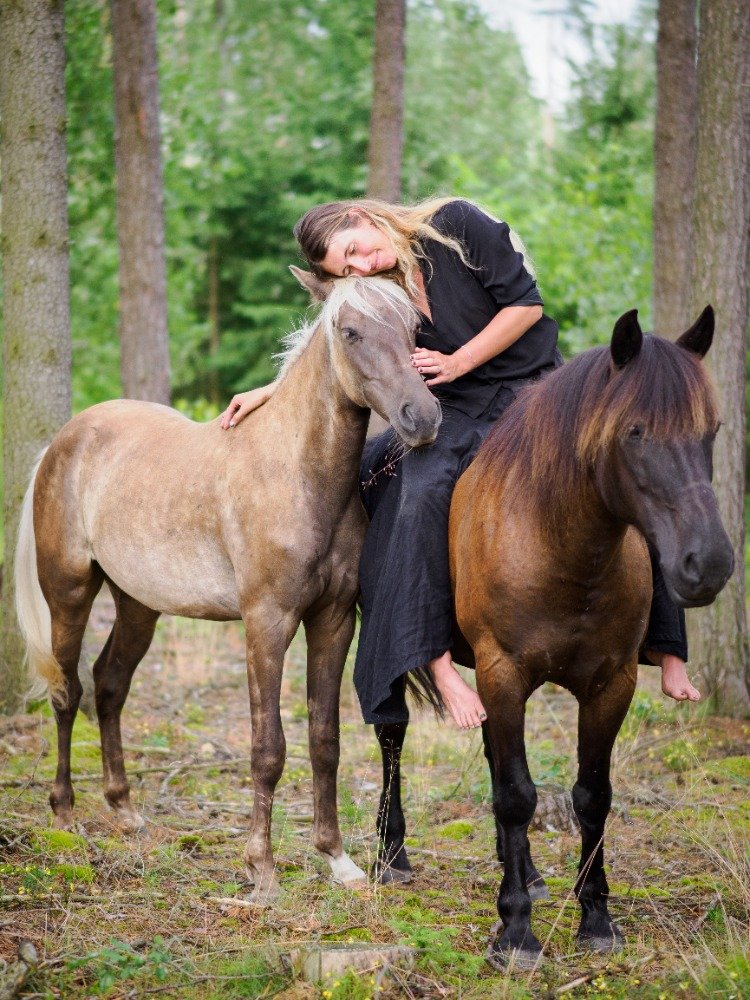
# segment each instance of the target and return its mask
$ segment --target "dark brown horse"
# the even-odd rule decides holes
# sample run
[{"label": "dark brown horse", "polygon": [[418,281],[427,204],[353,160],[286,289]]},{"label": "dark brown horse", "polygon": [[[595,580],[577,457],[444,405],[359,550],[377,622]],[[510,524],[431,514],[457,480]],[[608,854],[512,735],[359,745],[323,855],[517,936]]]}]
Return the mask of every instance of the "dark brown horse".
[{"label": "dark brown horse", "polygon": [[341,674],[353,633],[359,556],[366,524],[356,484],[370,406],[391,422],[407,445],[418,446],[433,441],[440,422],[440,409],[410,362],[417,316],[405,293],[390,280],[351,278],[326,283],[292,269],[323,307],[317,321],[300,331],[288,353],[273,399],[232,431],[221,431],[218,419],[202,426],[163,406],[122,400],[91,407],[70,421],[55,437],[35,473],[24,504],[16,566],[19,618],[28,642],[31,667],[50,684],[58,730],[58,771],[50,798],[57,826],[71,825],[74,799],[70,770],[71,733],[82,690],[76,673],[83,634],[95,596],[106,579],[117,607],[115,625],[94,668],[96,706],[101,735],[105,796],[125,827],[137,828],[144,822],[131,806],[120,733],[120,716],[134,671],[148,649],[160,613],[215,620],[243,619],[247,637],[247,665],[252,721],[253,812],[245,859],[259,901],[277,890],[270,840],[271,806],[286,754],[279,704],[284,654],[301,621],[307,634],[309,735],[314,791],[313,841],[341,882],[365,877],[343,850],[336,811],[336,778],[339,755],[338,703]]},{"label": "dark brown horse", "polygon": [[[495,426],[456,488],[450,514],[451,565],[458,622],[475,655],[478,690],[488,714],[484,735],[492,778],[499,858],[506,864],[497,902],[503,930],[491,939],[487,956],[494,965],[528,967],[538,961],[542,950],[530,927],[531,899],[549,894],[531,860],[527,831],[538,797],[527,766],[524,742],[525,702],[547,680],[566,687],[579,701],[579,771],[572,798],[582,831],[582,851],[576,890],[583,914],[578,936],[582,945],[604,952],[619,947],[622,936],[607,911],[608,889],[603,866],[603,832],[611,802],[610,763],[612,747],[631,700],[637,678],[637,654],[647,626],[652,582],[645,538],[658,552],[667,587],[678,604],[697,607],[711,602],[733,572],[733,553],[719,516],[711,484],[712,445],[719,423],[711,386],[700,360],[711,346],[714,314],[709,307],[676,344],[641,332],[635,311],[623,315],[615,327],[610,347],[589,350],[523,393]],[[384,752],[384,790],[379,818],[381,880],[403,880],[410,877],[397,777],[404,726],[378,732]]]}]

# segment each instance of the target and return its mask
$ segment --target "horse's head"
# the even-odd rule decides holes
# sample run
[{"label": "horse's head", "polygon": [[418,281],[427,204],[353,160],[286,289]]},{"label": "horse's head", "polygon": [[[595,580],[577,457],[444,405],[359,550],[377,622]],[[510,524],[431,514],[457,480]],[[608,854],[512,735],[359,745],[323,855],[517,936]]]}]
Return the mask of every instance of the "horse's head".
[{"label": "horse's head", "polygon": [[338,380],[347,396],[358,406],[374,410],[390,424],[408,446],[417,447],[434,442],[441,420],[440,407],[411,363],[410,354],[414,349],[418,315],[405,292],[392,280],[374,277],[354,277],[323,281],[297,268],[291,268],[298,280],[323,307],[321,315]]},{"label": "horse's head", "polygon": [[678,605],[699,606],[712,602],[732,574],[734,563],[732,546],[722,524],[711,482],[713,443],[720,424],[711,383],[701,361],[710,347],[714,329],[714,313],[709,305],[693,326],[675,342],[642,333],[634,310],[623,315],[615,325],[610,348],[610,375],[597,405],[599,419],[597,435],[586,444],[604,502],[613,513],[638,527],[658,552],[667,587]]}]

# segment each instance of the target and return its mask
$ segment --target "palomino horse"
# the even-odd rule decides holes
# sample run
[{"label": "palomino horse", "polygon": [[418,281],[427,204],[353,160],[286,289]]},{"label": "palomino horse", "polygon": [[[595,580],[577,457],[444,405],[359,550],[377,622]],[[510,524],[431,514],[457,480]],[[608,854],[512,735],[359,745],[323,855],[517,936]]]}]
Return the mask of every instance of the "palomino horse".
[{"label": "palomino horse", "polygon": [[122,752],[120,716],[134,670],[148,649],[160,613],[215,620],[244,620],[247,642],[247,668],[252,721],[251,764],[254,800],[245,860],[259,902],[277,891],[270,839],[271,806],[286,754],[279,702],[284,655],[301,621],[308,641],[309,744],[314,786],[313,842],[328,860],[337,880],[350,883],[364,876],[343,850],[336,811],[336,779],[339,756],[338,704],[341,675],[354,629],[358,563],[366,520],[358,494],[358,469],[371,407],[392,423],[407,446],[433,442],[441,419],[438,404],[408,360],[413,349],[417,315],[404,292],[392,280],[351,278],[325,284],[293,267],[298,280],[323,304],[318,321],[300,331],[288,352],[273,399],[231,431],[221,431],[218,420],[200,426],[167,407],[134,401],[115,401],[94,406],[74,418],[57,434],[40,462],[24,503],[16,568],[19,617],[28,642],[31,667],[48,682],[58,722],[58,767],[50,799],[57,826],[71,825],[74,799],[70,770],[71,731],[81,695],[77,669],[83,633],[96,594],[106,579],[115,600],[116,621],[94,668],[96,706],[101,735],[105,797],[125,826],[138,828],[143,822],[131,805]]},{"label": "palomino horse", "polygon": [[[582,829],[582,852],[576,890],[584,915],[577,935],[582,945],[606,952],[620,946],[621,935],[606,910],[608,889],[603,867],[603,831],[611,803],[610,756],[636,684],[638,650],[645,633],[651,596],[650,564],[644,537],[656,548],[671,597],[684,607],[710,604],[732,573],[733,555],[710,484],[712,445],[719,424],[712,389],[700,360],[710,347],[714,323],[710,306],[677,343],[642,334],[634,310],[617,321],[610,346],[589,350],[525,391],[499,421],[456,486],[450,513],[450,550],[457,620],[475,655],[478,690],[489,717],[483,734],[492,777],[498,856],[506,864],[497,902],[503,930],[489,942],[488,959],[496,966],[528,967],[538,961],[542,950],[530,927],[531,899],[549,895],[531,860],[527,832],[538,798],[527,767],[524,743],[525,702],[547,680],[566,687],[579,701],[579,770],[572,801]],[[383,753],[384,788],[378,820],[380,843],[377,871],[382,881],[406,881],[412,876],[404,844],[405,825],[400,800],[399,761],[406,725],[380,727],[378,734]]]}]

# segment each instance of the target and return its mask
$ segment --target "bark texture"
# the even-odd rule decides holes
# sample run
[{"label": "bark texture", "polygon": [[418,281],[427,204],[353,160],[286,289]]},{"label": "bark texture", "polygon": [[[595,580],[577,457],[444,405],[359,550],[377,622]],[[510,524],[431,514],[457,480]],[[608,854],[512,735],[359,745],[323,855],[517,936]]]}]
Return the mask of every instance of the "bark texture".
[{"label": "bark texture", "polygon": [[170,400],[164,240],[163,190],[160,142],[155,0],[112,0],[113,63],[115,102],[115,139],[117,222],[119,250],[121,369],[124,396],[168,404]]},{"label": "bark texture", "polygon": [[5,560],[2,589],[2,649],[0,657],[0,712],[16,711],[27,686],[22,645],[17,628],[12,570],[21,503],[36,456],[71,414],[70,381],[71,357],[69,315],[63,12],[63,0],[0,0],[0,156],[2,160],[2,213],[4,412],[4,532]]},{"label": "bark texture", "polygon": [[715,378],[724,423],[716,439],[714,483],[725,525],[735,549],[736,573],[711,607],[691,613],[691,656],[718,711],[740,714],[750,710],[750,656],[745,599],[744,550],[745,424],[745,368],[747,352],[750,212],[750,4],[745,0],[701,0],[698,81],[698,138],[692,269],[692,314],[711,301],[716,311],[717,329],[713,347],[707,359]]},{"label": "bark texture", "polygon": [[369,167],[368,196],[398,203],[401,196],[401,177],[404,130],[403,126],[406,4],[405,0],[376,0],[373,75],[373,92],[368,159]]},{"label": "bark texture", "polygon": [[689,327],[690,283],[690,256],[695,173],[697,85],[696,46],[696,0],[660,0],[658,7],[658,30],[656,54],[657,74],[657,98],[654,145],[655,175],[653,214],[653,242],[654,330],[663,335],[677,335]]}]

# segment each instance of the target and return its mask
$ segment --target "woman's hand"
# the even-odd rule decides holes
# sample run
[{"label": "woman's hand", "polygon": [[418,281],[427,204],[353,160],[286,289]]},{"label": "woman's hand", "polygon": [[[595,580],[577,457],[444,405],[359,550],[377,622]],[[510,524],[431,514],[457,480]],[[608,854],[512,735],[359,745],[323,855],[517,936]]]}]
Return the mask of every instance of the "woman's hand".
[{"label": "woman's hand", "polygon": [[426,380],[426,386],[432,386],[451,382],[470,371],[474,366],[468,353],[459,348],[454,354],[448,355],[436,351],[418,347],[411,356],[412,365],[422,374],[434,377]]},{"label": "woman's hand", "polygon": [[221,417],[221,428],[225,430],[234,427],[250,413],[265,403],[271,396],[275,390],[275,382],[268,385],[235,395]]}]

